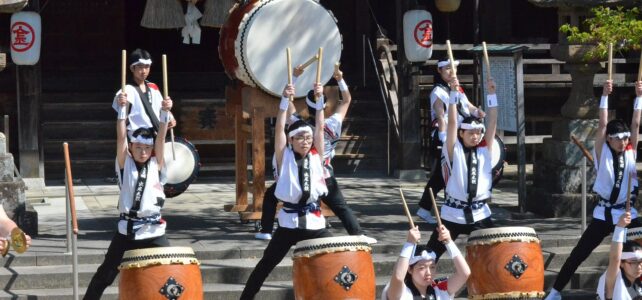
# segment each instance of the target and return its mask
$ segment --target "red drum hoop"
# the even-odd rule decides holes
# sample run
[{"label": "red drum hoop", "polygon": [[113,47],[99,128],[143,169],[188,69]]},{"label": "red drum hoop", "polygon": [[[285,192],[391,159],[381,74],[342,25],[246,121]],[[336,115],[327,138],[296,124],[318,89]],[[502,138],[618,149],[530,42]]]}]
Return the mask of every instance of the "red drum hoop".
[{"label": "red drum hoop", "polygon": [[[312,0],[265,0],[263,1],[252,1],[245,5],[235,7],[221,29],[219,47],[219,56],[229,77],[238,79],[250,86],[257,87],[274,96],[280,96],[287,81],[287,67],[285,49],[290,47],[292,55],[292,66],[298,66],[317,54],[318,48],[323,47],[324,56],[322,62],[321,84],[325,83],[333,76],[334,64],[340,60],[342,45],[341,37],[334,16],[316,1]],[[296,80],[296,97],[304,97],[316,80],[313,65]]]},{"label": "red drum hoop", "polygon": [[197,177],[200,167],[200,157],[194,145],[187,140],[181,137],[175,137],[174,147],[176,159],[173,158],[171,141],[166,141],[164,148],[164,157],[165,179],[164,190],[166,198],[172,198],[182,194]]}]

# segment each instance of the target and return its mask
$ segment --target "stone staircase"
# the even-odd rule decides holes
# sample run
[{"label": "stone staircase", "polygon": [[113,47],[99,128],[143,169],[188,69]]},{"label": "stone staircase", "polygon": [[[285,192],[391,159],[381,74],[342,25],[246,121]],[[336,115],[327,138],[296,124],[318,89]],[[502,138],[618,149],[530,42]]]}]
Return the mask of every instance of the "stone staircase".
[{"label": "stone staircase", "polygon": [[[71,256],[57,253],[27,255],[13,256],[4,261],[4,266],[0,270],[0,280],[4,289],[0,292],[0,299],[70,299],[72,294]],[[262,254],[262,248],[197,251],[197,256],[200,260],[205,299],[238,299],[245,282]],[[594,291],[598,278],[605,268],[608,258],[608,246],[605,241],[583,264],[578,270],[567,287],[564,299],[595,299]],[[291,276],[292,261],[289,254],[275,269],[268,278],[259,295],[264,300],[293,299]],[[542,241],[544,260],[546,265],[545,278],[546,291],[550,288],[561,265],[568,256],[577,239],[565,239],[563,240],[546,240]],[[377,295],[380,295],[382,289],[388,281],[398,254],[398,245],[376,244],[373,248],[373,258],[376,277]],[[101,252],[79,255],[79,270],[80,292],[84,292],[91,277],[103,258]],[[439,274],[449,274],[453,272],[452,265],[446,254],[441,260],[439,266]],[[106,291],[103,299],[118,299],[118,280]],[[464,242],[458,239],[460,249],[464,249]],[[456,299],[465,299],[465,291]]]}]

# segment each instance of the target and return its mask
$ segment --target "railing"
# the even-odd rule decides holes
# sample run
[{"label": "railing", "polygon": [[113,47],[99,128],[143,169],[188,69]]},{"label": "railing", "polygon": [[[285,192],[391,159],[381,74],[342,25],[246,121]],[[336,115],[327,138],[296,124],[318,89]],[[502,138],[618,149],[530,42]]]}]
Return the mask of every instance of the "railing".
[{"label": "railing", "polygon": [[67,219],[66,223],[67,233],[67,253],[71,252],[72,256],[73,287],[73,300],[79,300],[78,262],[77,241],[78,228],[73,185],[68,143],[64,141],[63,147],[65,163],[65,167],[66,205],[66,213]]}]

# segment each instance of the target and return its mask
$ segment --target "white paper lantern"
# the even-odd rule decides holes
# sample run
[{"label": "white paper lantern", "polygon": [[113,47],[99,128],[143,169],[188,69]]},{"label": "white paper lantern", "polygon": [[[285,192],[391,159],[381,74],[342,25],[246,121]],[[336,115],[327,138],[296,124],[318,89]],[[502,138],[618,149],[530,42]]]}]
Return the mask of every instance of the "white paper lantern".
[{"label": "white paper lantern", "polygon": [[31,11],[27,12],[22,11],[12,14],[11,20],[10,33],[11,39],[10,44],[12,61],[17,65],[35,65],[39,60],[41,44],[41,18],[39,14]]}]

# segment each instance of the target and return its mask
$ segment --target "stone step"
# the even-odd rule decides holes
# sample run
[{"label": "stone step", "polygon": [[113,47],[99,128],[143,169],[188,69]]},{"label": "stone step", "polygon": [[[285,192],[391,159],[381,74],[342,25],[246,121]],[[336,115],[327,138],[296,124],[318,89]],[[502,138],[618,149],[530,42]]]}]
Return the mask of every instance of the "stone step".
[{"label": "stone step", "polygon": [[67,121],[47,122],[43,122],[42,126],[43,136],[49,139],[61,140],[62,139],[75,140],[84,139],[88,140],[101,139],[99,140],[107,139],[111,139],[115,141],[116,135],[115,119],[110,121]]},{"label": "stone step", "polygon": [[43,103],[42,108],[42,122],[61,121],[111,121],[115,120],[116,112],[111,108],[111,103],[106,101],[100,102],[73,102],[51,103]]}]

